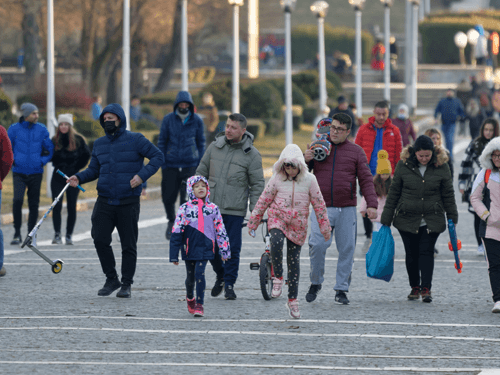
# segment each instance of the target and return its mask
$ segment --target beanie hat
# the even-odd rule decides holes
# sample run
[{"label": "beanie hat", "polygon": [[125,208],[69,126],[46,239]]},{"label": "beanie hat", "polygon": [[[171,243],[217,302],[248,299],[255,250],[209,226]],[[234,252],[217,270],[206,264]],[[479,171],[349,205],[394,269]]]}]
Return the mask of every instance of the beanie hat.
[{"label": "beanie hat", "polygon": [[58,117],[58,125],[64,122],[69,123],[72,127],[73,125],[73,115],[71,114],[60,114]]},{"label": "beanie hat", "polygon": [[413,145],[413,149],[415,153],[416,152],[422,150],[429,150],[433,151],[434,149],[434,144],[431,138],[425,135],[422,135],[418,137]]},{"label": "beanie hat", "polygon": [[26,118],[27,117],[33,113],[33,112],[38,111],[38,110],[37,106],[31,103],[23,103],[20,108],[22,113],[22,116]]},{"label": "beanie hat", "polygon": [[382,149],[378,151],[378,158],[377,162],[376,173],[380,175],[385,174],[392,174],[392,169],[390,161],[388,159],[389,155],[387,151]]}]

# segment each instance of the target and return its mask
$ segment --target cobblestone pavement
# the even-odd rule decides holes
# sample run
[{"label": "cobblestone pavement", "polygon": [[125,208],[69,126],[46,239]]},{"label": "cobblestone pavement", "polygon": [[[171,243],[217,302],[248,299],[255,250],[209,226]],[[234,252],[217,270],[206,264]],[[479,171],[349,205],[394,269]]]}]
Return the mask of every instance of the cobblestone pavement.
[{"label": "cobblestone pavement", "polygon": [[[393,231],[396,243],[395,273],[390,283],[366,278],[363,248],[364,238],[362,222],[358,219],[358,241],[348,306],[334,304],[334,290],[337,252],[333,245],[327,253],[326,276],[322,292],[314,303],[307,303],[304,297],[309,285],[309,262],[307,245],[302,250],[299,295],[302,320],[289,318],[284,297],[265,302],[259,289],[258,272],[250,270],[249,263],[258,261],[263,250],[262,237],[252,238],[244,231],[240,274],[235,289],[238,299],[229,302],[221,296],[213,299],[207,289],[204,318],[194,318],[187,312],[184,286],[185,268],[168,263],[168,246],[164,236],[166,221],[161,201],[142,201],[138,264],[131,300],[96,296],[105,281],[90,236],[90,211],[79,212],[73,246],[50,245],[53,232],[51,219],[43,223],[38,236],[39,248],[52,259],[60,258],[65,262],[61,274],[53,274],[49,265],[31,251],[9,245],[14,232],[11,225],[3,227],[6,245],[6,276],[0,279],[0,374],[133,374],[198,373],[237,374],[286,374],[293,368],[295,373],[305,374],[334,372],[340,374],[407,373],[430,374],[440,373],[493,374],[500,368],[500,314],[491,314],[492,303],[485,259],[477,254],[473,228],[473,218],[464,203],[459,203],[458,235],[464,245],[461,254],[465,270],[459,275],[453,266],[453,254],[447,250],[448,235],[444,232],[438,239],[432,303],[409,302],[406,297],[409,291],[402,243],[397,229]],[[216,278],[209,265],[207,269],[207,288],[211,288]],[[457,147],[456,172],[462,158],[463,148]],[[119,248],[115,235],[113,246]],[[122,261],[118,250],[117,261]]]}]

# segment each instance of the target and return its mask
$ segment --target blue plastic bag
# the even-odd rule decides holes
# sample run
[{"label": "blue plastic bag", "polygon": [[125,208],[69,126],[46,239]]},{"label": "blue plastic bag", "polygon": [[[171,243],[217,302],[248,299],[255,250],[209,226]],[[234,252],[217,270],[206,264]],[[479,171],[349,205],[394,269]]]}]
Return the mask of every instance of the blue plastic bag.
[{"label": "blue plastic bag", "polygon": [[373,235],[372,243],[366,255],[366,268],[367,276],[372,278],[379,279],[389,282],[391,279],[394,272],[394,266],[395,246],[393,237],[390,228],[387,226],[383,225],[378,232],[374,232]]}]

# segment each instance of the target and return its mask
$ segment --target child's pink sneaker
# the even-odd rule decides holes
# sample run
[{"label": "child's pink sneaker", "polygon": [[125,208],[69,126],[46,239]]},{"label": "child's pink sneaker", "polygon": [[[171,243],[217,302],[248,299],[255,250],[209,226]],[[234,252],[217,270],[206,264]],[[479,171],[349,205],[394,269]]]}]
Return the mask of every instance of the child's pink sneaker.
[{"label": "child's pink sneaker", "polygon": [[202,317],[204,316],[204,312],[203,305],[201,304],[196,304],[195,307],[194,312],[194,316],[197,317]]},{"label": "child's pink sneaker", "polygon": [[273,287],[271,295],[272,298],[279,298],[282,293],[283,279],[275,278],[273,278],[272,281],[273,283]]},{"label": "child's pink sneaker", "polygon": [[195,312],[195,307],[196,305],[195,298],[190,299],[186,297],[187,305],[188,310],[190,314],[194,314]]},{"label": "child's pink sneaker", "polygon": [[293,318],[298,319],[301,317],[299,309],[299,303],[297,299],[289,299],[287,303],[287,307],[289,311],[290,316]]}]

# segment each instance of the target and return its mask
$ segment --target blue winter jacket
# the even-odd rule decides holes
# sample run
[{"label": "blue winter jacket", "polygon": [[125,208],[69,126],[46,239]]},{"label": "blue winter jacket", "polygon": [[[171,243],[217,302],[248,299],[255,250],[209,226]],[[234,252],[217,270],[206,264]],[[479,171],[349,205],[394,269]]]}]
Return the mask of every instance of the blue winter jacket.
[{"label": "blue winter jacket", "polygon": [[[94,142],[90,164],[84,171],[76,174],[81,184],[98,179],[97,187],[98,195],[108,199],[107,203],[111,205],[120,205],[122,199],[141,195],[142,185],[132,189],[129,181],[137,174],[145,182],[156,173],[163,163],[163,156],[160,150],[141,134],[126,130],[127,119],[122,108],[119,104],[110,104],[103,109],[100,118],[100,123],[104,128],[104,113],[112,113],[118,116],[120,123],[118,130],[113,134],[108,133]],[[144,165],[144,157],[149,158],[149,163]]]},{"label": "blue winter jacket", "polygon": [[[43,168],[52,158],[54,147],[47,129],[42,123],[33,123],[26,121],[21,117],[19,122],[11,125],[8,130],[8,135],[11,142],[14,156],[14,161],[12,169],[13,173],[27,174],[25,175],[39,174],[43,174]],[[45,151],[43,156],[41,154]]]},{"label": "blue winter jacket", "polygon": [[458,117],[465,117],[463,106],[461,102],[458,98],[453,97],[449,98],[447,97],[442,99],[441,99],[437,106],[435,110],[435,118],[437,118],[439,113],[441,113],[441,119],[443,124],[452,124],[456,122]]},{"label": "blue winter jacket", "polygon": [[[170,167],[177,168],[197,167],[205,150],[205,145],[204,124],[202,120],[198,115],[194,113],[194,104],[190,93],[186,91],[180,91],[176,98],[173,112],[165,116],[162,123],[159,137],[158,148],[163,152],[165,159],[162,168]],[[184,102],[189,103],[189,115],[184,121],[177,115],[176,111],[179,103]]]}]

